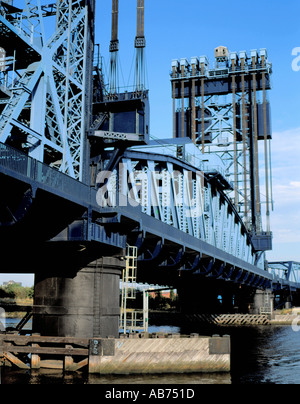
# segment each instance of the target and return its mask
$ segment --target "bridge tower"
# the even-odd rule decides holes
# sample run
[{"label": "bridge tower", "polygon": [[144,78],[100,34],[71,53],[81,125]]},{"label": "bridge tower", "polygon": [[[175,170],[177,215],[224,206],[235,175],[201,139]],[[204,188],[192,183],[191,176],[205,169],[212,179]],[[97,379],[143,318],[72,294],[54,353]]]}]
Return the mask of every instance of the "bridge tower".
[{"label": "bridge tower", "polygon": [[110,94],[114,94],[118,92],[118,85],[119,87],[118,78],[118,53],[119,49],[118,28],[118,24],[119,4],[119,0],[113,0],[112,5],[112,30],[110,46],[109,50],[111,54],[110,65],[110,88],[109,90]]},{"label": "bridge tower", "polygon": [[[264,251],[272,249],[272,236],[270,226],[270,211],[272,207],[271,165],[270,154],[271,129],[270,106],[267,94],[271,87],[272,64],[268,61],[267,49],[251,50],[250,56],[246,51],[236,52],[229,52],[225,46],[215,48],[215,63],[213,67],[206,56],[194,57],[189,61],[187,59],[173,60],[171,76],[173,107],[173,137],[178,138],[190,138],[199,148],[202,153],[199,164],[206,172],[213,171],[210,163],[213,156],[219,156],[225,164],[225,178],[234,186],[228,193],[236,208],[252,237],[252,241],[257,251]],[[259,158],[264,162],[264,178],[260,177]],[[265,218],[262,212],[264,204]],[[259,149],[262,142],[264,147]],[[264,184],[264,191],[260,190]]]},{"label": "bridge tower", "polygon": [[[144,33],[144,0],[137,0],[137,33],[134,44],[136,50],[135,73],[134,86],[126,88],[126,91],[119,92],[118,67],[118,57],[119,45],[118,32],[119,0],[112,0],[112,26],[111,39],[109,48],[110,54],[110,82],[107,89],[100,79],[98,87],[102,87],[101,94],[94,100],[93,107],[93,115],[92,124],[89,133],[89,138],[91,149],[91,161],[92,167],[97,167],[94,171],[92,168],[92,183],[95,183],[96,176],[100,169],[112,170],[118,158],[128,146],[139,145],[143,145],[148,143],[150,131],[149,122],[149,95],[144,82],[144,50],[146,43]],[[104,168],[102,163],[106,155],[105,149],[109,147],[114,148],[115,152],[114,156]]]},{"label": "bridge tower", "polygon": [[[84,192],[89,196],[90,174],[90,142],[88,137],[93,119],[92,109],[94,76],[93,72],[95,0],[61,0],[49,5],[42,5],[40,0],[24,0],[24,9],[15,7],[12,1],[0,3],[1,44],[5,47],[1,48],[0,91],[0,141],[3,146],[12,147],[24,153],[23,158],[38,168],[45,184],[49,183],[50,178],[45,171],[52,168],[52,178],[56,177],[58,188],[60,180],[74,181],[70,187],[62,187],[71,195],[77,185],[86,187]],[[35,286],[33,327],[35,331],[46,335],[91,337],[98,336],[118,335],[119,305],[119,280],[123,265],[121,258],[123,251],[122,246],[114,249],[110,244],[105,251],[86,239],[81,231],[74,238],[68,229],[68,225],[84,222],[91,214],[89,209],[81,209],[78,204],[70,204],[66,199],[55,202],[49,193],[42,203],[42,193],[32,184],[20,185],[19,181],[10,183],[7,176],[1,176],[7,196],[6,201],[1,200],[1,240],[7,240],[7,256],[2,258],[2,265],[10,272],[22,271],[35,273]],[[24,216],[29,207],[34,206],[29,215],[30,226],[21,230],[22,225],[15,231],[13,225],[7,234],[3,228],[3,205],[23,192],[24,187],[29,202],[23,210]],[[10,258],[17,252],[25,259],[18,263]],[[18,223],[18,219],[11,211],[12,224]],[[37,232],[36,221],[44,224]],[[39,220],[33,212],[36,208],[39,212]],[[65,236],[63,228],[67,225]]]},{"label": "bridge tower", "polygon": [[[94,1],[64,0],[42,7],[40,0],[26,0],[24,10],[13,6],[12,2],[0,2],[0,17],[2,29],[1,37],[5,46],[5,69],[1,69],[1,93],[0,142],[9,144],[36,159],[56,168],[74,178],[86,182],[88,171],[87,131],[90,126],[92,95],[92,73],[94,34]],[[47,29],[55,24],[52,35],[47,35],[44,21],[47,16]]]},{"label": "bridge tower", "polygon": [[[7,272],[21,271],[35,273],[34,324],[35,331],[48,335],[85,337],[119,335],[119,278],[125,264],[123,260],[126,244],[125,236],[107,232],[100,224],[99,212],[93,214],[91,205],[96,204],[95,179],[100,170],[111,168],[128,145],[147,142],[149,134],[149,109],[148,94],[141,79],[130,91],[119,93],[117,81],[118,23],[118,0],[113,1],[112,15],[111,66],[111,85],[109,91],[105,85],[100,64],[94,65],[94,50],[95,0],[61,0],[45,6],[40,0],[24,0],[24,8],[16,7],[13,1],[0,2],[1,49],[0,54],[0,144],[8,150],[2,153],[2,162],[8,158],[18,165],[14,153],[29,163],[24,184],[2,174],[3,196],[0,205],[0,237],[7,245],[7,252],[1,261]],[[137,1],[138,27],[135,43],[137,50],[137,72],[143,66],[144,30],[144,1]],[[48,186],[53,179],[54,188],[67,192],[68,197],[60,198],[43,192],[36,183],[40,180]],[[105,148],[115,148],[114,156],[106,164]],[[17,251],[27,259],[17,263],[9,258]],[[14,215],[15,207],[21,199],[21,214]],[[78,201],[82,198],[88,201],[83,208]],[[28,218],[19,225],[21,216]],[[77,192],[77,200],[70,200]],[[33,248],[35,253],[27,254]]]}]

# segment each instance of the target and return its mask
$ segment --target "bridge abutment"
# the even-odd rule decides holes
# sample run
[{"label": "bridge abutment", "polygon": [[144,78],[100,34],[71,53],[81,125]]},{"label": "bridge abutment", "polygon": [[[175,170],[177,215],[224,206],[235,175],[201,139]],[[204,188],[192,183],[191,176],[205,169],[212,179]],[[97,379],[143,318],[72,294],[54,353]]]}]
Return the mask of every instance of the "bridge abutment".
[{"label": "bridge abutment", "polygon": [[119,279],[125,262],[119,257],[102,257],[88,264],[84,268],[72,273],[64,271],[60,276],[56,271],[46,270],[46,272],[40,271],[35,275],[35,286],[33,326],[34,332],[50,336],[91,338],[96,337],[106,337],[110,336],[119,337],[119,316],[120,312],[119,291]]}]

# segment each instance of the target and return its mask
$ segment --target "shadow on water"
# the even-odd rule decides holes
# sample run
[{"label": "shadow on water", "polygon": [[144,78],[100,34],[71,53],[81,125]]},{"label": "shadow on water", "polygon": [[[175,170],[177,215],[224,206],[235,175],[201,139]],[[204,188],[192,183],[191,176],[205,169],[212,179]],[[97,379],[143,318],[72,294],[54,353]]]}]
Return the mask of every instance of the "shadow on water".
[{"label": "shadow on water", "polygon": [[183,334],[197,333],[201,335],[226,334],[231,336],[232,353],[231,358],[232,369],[230,374],[199,374],[165,375],[107,376],[89,375],[86,371],[71,373],[49,369],[44,369],[31,371],[17,370],[13,368],[1,368],[1,384],[124,384],[231,384],[235,385],[244,384],[300,384],[300,333],[294,332],[290,326],[269,326],[215,327],[190,326],[180,328],[163,326],[157,327],[151,327],[150,331],[179,332]]}]

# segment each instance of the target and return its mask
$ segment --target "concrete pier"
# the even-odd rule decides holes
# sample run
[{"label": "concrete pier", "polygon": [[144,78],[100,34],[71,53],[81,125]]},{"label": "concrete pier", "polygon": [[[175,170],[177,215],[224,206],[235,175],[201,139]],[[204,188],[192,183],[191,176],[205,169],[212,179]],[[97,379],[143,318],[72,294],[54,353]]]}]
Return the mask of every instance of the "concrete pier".
[{"label": "concrete pier", "polygon": [[89,373],[117,375],[124,374],[153,374],[188,373],[230,372],[230,336],[201,337],[197,335],[181,336],[177,334],[166,337],[159,335],[141,338],[137,333],[133,338],[96,338],[90,339],[86,338],[37,336],[37,335],[28,336],[0,333],[0,366],[14,366],[21,369],[40,369],[44,368],[61,369],[69,371],[75,371],[87,367]]},{"label": "concrete pier", "polygon": [[115,257],[103,257],[90,263],[83,268],[74,273],[64,269],[60,275],[55,271],[40,271],[36,274],[33,316],[33,331],[42,335],[51,336],[88,338],[113,336],[118,338],[119,332],[119,280],[124,261]]},{"label": "concrete pier", "polygon": [[101,374],[144,374],[165,373],[220,372],[230,372],[230,336],[213,336],[214,337],[168,338],[148,338],[93,340],[89,355],[89,372]]}]

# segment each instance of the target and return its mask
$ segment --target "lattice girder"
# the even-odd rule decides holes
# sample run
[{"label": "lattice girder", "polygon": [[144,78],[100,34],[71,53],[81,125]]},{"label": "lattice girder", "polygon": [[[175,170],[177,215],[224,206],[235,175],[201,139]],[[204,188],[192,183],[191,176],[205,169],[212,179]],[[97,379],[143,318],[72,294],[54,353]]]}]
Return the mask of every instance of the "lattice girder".
[{"label": "lattice girder", "polygon": [[96,181],[100,186],[97,195],[97,204],[104,208],[130,205],[135,207],[140,206],[143,213],[184,232],[250,264],[256,263],[256,254],[251,244],[245,227],[230,201],[222,192],[206,181],[203,173],[185,169],[175,165],[171,162],[165,162],[139,158],[139,160],[129,158],[125,156],[113,173],[105,172],[105,182],[101,171]]},{"label": "lattice girder", "polygon": [[[41,7],[40,0],[26,0],[24,10],[16,15],[12,23],[6,20],[7,14],[2,13],[0,23],[8,30],[13,31],[16,36],[16,26],[24,47],[34,48],[36,57],[34,66],[35,72],[29,82],[25,80],[32,70],[32,58],[28,59],[28,64],[23,60],[21,71],[8,69],[0,76],[1,86],[6,83],[7,91],[11,91],[11,96],[6,100],[6,104],[0,116],[0,141],[18,144],[15,140],[18,136],[21,125],[16,124],[16,120],[22,123],[22,134],[26,139],[22,147],[30,156],[57,168],[61,171],[79,180],[85,180],[85,166],[86,134],[90,124],[88,111],[91,100],[91,90],[87,87],[91,82],[92,68],[91,64],[93,48],[93,30],[89,7],[93,7],[93,2],[72,0],[56,2],[56,25],[52,36],[45,42],[44,21],[45,10]],[[31,118],[25,120],[26,113],[25,108],[36,109],[40,108],[38,120],[35,114],[31,114]],[[22,77],[23,81],[22,86],[15,91],[16,81],[7,79],[13,75]],[[18,52],[15,52],[15,66],[17,67]],[[26,20],[26,27],[21,29],[22,20]],[[31,37],[27,32],[28,25],[31,30]]]}]

